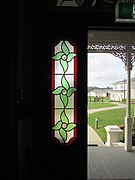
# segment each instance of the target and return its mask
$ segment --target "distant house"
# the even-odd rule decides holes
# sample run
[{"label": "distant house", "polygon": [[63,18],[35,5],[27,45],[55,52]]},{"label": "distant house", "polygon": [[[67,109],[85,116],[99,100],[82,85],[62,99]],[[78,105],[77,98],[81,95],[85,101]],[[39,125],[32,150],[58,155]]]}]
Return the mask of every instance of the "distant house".
[{"label": "distant house", "polygon": [[135,77],[132,78],[131,89],[131,99],[134,99],[135,101]]},{"label": "distant house", "polygon": [[[127,81],[125,80],[121,80],[123,81],[118,81],[113,83],[112,86],[112,88],[109,87],[105,88],[93,87],[89,87],[88,92],[88,96],[99,97],[110,97],[110,100],[115,101],[121,101],[122,103],[123,99],[126,99],[127,97]],[[131,79],[131,99],[135,99],[135,77],[134,77],[132,78]]]},{"label": "distant house", "polygon": [[88,96],[101,97],[110,97],[110,96],[112,89],[112,88],[107,87],[109,88],[102,88],[94,87],[90,89],[88,93]]},{"label": "distant house", "polygon": [[[122,103],[123,99],[126,99],[127,95],[126,95],[127,93],[127,81],[125,80],[121,80],[123,81],[118,81],[113,83],[112,85],[113,89],[110,96],[110,100],[115,101],[121,101]],[[135,99],[135,78],[134,76],[131,80],[131,99]]]}]

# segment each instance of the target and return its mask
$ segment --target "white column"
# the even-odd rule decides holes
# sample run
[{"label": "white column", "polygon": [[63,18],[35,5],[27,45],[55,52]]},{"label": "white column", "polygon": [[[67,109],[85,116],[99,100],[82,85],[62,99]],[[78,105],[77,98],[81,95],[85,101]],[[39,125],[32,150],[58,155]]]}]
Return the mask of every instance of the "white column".
[{"label": "white column", "polygon": [[127,105],[126,110],[125,125],[125,150],[128,151],[132,151],[132,125],[131,110],[131,92],[130,77],[130,73],[132,69],[131,60],[131,46],[128,45],[127,48],[127,59],[126,64],[125,68],[126,66],[127,76]]}]

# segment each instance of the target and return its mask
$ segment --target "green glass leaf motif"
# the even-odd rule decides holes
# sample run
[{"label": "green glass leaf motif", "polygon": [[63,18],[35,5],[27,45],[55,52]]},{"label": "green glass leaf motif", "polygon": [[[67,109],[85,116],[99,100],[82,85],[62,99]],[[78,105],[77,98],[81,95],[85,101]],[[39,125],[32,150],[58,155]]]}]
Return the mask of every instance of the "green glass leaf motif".
[{"label": "green glass leaf motif", "polygon": [[56,95],[57,95],[61,93],[64,88],[65,87],[58,87],[53,91],[51,92]]},{"label": "green glass leaf motif", "polygon": [[68,55],[70,52],[68,47],[63,40],[61,47],[61,48],[65,55]]},{"label": "green glass leaf motif", "polygon": [[73,123],[69,123],[67,127],[68,128],[65,128],[66,133],[67,132],[70,131],[76,127],[76,124]]},{"label": "green glass leaf motif", "polygon": [[60,94],[60,98],[65,108],[68,104],[68,99],[67,95]]},{"label": "green glass leaf motif", "polygon": [[66,72],[68,69],[68,65],[67,61],[65,61],[61,59],[60,62],[60,63],[62,67],[64,72]]},{"label": "green glass leaf motif", "polygon": [[72,87],[70,89],[70,86],[66,78],[65,79],[65,75],[63,75],[61,79],[61,82],[62,86],[57,87],[52,93],[56,95],[59,95],[62,102],[65,108],[68,104],[68,97],[70,97],[76,90],[76,88]]},{"label": "green glass leaf motif", "polygon": [[59,121],[55,124],[56,125],[51,128],[56,131],[60,129],[62,124],[62,123],[63,122]]},{"label": "green glass leaf motif", "polygon": [[68,56],[67,58],[67,62],[70,62],[76,55],[76,54],[71,52]]},{"label": "green glass leaf motif", "polygon": [[59,52],[55,54],[52,58],[55,60],[60,60],[63,54],[64,56],[64,53],[63,52]]},{"label": "green glass leaf motif", "polygon": [[69,84],[64,75],[62,78],[62,82],[61,83],[63,87],[67,90],[70,88]]},{"label": "green glass leaf motif", "polygon": [[73,87],[72,87],[68,90],[67,95],[69,98],[77,89]]},{"label": "green glass leaf motif", "polygon": [[63,141],[65,142],[67,139],[67,134],[64,129],[61,128],[59,132],[61,137],[62,137]]},{"label": "green glass leaf motif", "polygon": [[58,131],[59,131],[59,133],[65,143],[66,139],[67,141],[67,132],[71,131],[72,130],[76,127],[76,124],[72,123],[69,123],[69,120],[65,112],[65,109],[61,112],[60,117],[60,121],[57,122],[52,128],[53,130]]},{"label": "green glass leaf motif", "polygon": [[60,63],[63,69],[63,70],[65,74],[68,69],[68,63],[77,55],[73,52],[70,52],[69,48],[68,47],[65,42],[64,40],[61,44],[61,51],[57,52],[52,58],[57,61],[60,61]]},{"label": "green glass leaf motif", "polygon": [[68,124],[69,122],[68,118],[65,113],[65,110],[63,110],[60,116],[60,118],[62,122],[63,123],[64,123]]}]

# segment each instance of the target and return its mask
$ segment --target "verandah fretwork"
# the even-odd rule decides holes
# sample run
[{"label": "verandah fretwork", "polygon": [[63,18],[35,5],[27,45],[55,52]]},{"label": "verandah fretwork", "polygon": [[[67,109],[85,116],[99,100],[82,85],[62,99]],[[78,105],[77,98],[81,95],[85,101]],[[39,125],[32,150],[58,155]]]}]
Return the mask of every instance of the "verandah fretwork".
[{"label": "verandah fretwork", "polygon": [[135,63],[135,45],[132,45],[131,48],[131,63],[132,65],[134,61]]},{"label": "verandah fretwork", "polygon": [[135,63],[135,52],[131,52],[131,65],[134,61]]},{"label": "verandah fretwork", "polygon": [[111,55],[112,53],[115,57],[119,57],[126,65],[126,52],[111,52]]},{"label": "verandah fretwork", "polygon": [[[55,96],[54,101],[59,101],[59,103],[54,102],[53,107],[54,105],[53,110],[55,115],[52,128],[55,133],[54,137],[58,139],[62,143],[67,143],[72,139],[74,135],[73,132],[76,125],[74,118],[76,112],[74,103],[72,103],[72,106],[70,105],[72,100],[75,101],[74,94],[77,89],[73,86],[71,85],[75,85],[74,80],[74,72],[73,72],[76,67],[70,67],[76,65],[76,64],[72,62],[75,61],[76,56],[77,56],[75,52],[70,51],[75,49],[74,48],[69,42],[70,41],[61,40],[54,48],[53,56],[52,58],[53,62],[53,66],[58,66],[56,67],[55,68],[55,72],[51,72],[53,77],[52,80],[55,85],[52,90],[52,94]],[[54,71],[54,67],[52,67],[53,71]],[[72,82],[69,81],[72,79]],[[58,83],[56,82],[54,81],[58,81]],[[72,65],[69,64],[73,63],[72,64]],[[56,105],[59,104],[61,105]]]},{"label": "verandah fretwork", "polygon": [[103,45],[95,44],[93,45],[94,44],[90,45],[89,44],[88,49],[93,50],[110,50],[108,51],[113,50],[121,50],[119,51],[123,50],[126,50],[126,45],[113,45],[107,44],[109,45]]},{"label": "verandah fretwork", "polygon": [[[95,53],[102,52],[107,52],[112,54],[116,57],[118,57],[123,61],[126,66],[127,62],[127,46],[124,44],[115,45],[113,44],[114,45],[110,44],[93,44],[89,45],[87,49],[91,52],[97,52]],[[131,48],[131,66],[133,66],[133,62],[135,62],[135,45],[132,45]]]}]

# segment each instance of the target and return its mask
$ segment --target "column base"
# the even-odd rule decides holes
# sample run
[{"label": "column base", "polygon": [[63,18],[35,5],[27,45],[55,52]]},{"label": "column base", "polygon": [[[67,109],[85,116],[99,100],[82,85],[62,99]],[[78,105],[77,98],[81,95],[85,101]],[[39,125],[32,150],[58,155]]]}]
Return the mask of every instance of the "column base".
[{"label": "column base", "polygon": [[125,145],[124,147],[125,151],[130,152],[132,152],[132,147],[131,146],[127,146]]},{"label": "column base", "polygon": [[124,147],[125,151],[127,151],[131,152],[132,150],[132,119],[133,118],[125,117],[125,146]]}]

